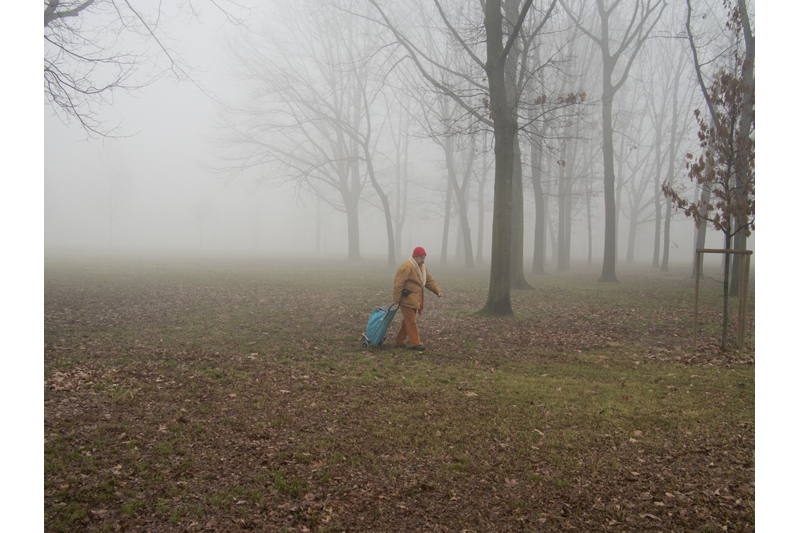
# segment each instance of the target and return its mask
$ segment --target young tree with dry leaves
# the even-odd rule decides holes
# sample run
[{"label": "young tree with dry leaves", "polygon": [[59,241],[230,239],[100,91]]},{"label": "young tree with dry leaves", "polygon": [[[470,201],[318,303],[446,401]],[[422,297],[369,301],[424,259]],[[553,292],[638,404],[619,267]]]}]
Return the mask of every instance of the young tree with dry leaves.
[{"label": "young tree with dry leaves", "polygon": [[[735,53],[736,68],[733,72],[721,70],[716,74],[708,96],[709,102],[715,109],[716,125],[709,125],[698,110],[694,112],[698,122],[701,153],[699,157],[687,154],[688,177],[709,194],[691,202],[683,197],[680,190],[665,183],[662,187],[664,194],[671,199],[675,208],[692,217],[698,227],[704,221],[713,225],[714,229],[724,232],[724,250],[731,250],[734,236],[741,232],[745,236],[749,236],[755,227],[755,133],[754,86],[744,74],[746,61]],[[730,254],[726,253],[724,265],[723,298],[723,332],[722,349],[726,348],[728,325],[728,308],[730,265]]]}]

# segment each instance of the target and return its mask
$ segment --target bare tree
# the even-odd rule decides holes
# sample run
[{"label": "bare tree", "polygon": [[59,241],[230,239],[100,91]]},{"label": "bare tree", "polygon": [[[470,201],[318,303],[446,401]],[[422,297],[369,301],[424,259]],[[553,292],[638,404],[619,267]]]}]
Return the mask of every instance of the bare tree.
[{"label": "bare tree", "polygon": [[476,155],[474,144],[474,135],[469,137],[466,148],[457,146],[459,136],[457,131],[453,131],[454,116],[453,101],[445,95],[437,94],[434,102],[428,102],[419,122],[432,140],[442,148],[445,158],[445,168],[447,179],[447,188],[445,206],[445,219],[442,244],[442,261],[447,262],[447,256],[451,203],[454,198],[458,217],[459,245],[464,247],[464,264],[466,268],[474,268],[474,260],[468,214],[468,188]]},{"label": "bare tree", "polygon": [[[622,25],[624,29],[621,35],[615,38],[611,35],[615,27],[611,22],[611,16],[620,6],[622,0],[616,0],[607,6],[605,0],[596,0],[599,28],[593,31],[582,24],[563,0],[559,0],[568,14],[587,36],[595,42],[601,51],[603,68],[602,103],[605,221],[604,257],[602,271],[599,281],[616,282],[616,210],[614,160],[612,109],[614,96],[626,80],[636,57],[660,18],[666,6],[665,0],[634,0],[633,6]],[[619,63],[622,65],[622,71],[617,80],[613,79]]]},{"label": "bare tree", "polygon": [[[387,117],[394,150],[394,169],[395,179],[393,221],[394,225],[394,234],[395,256],[402,257],[401,246],[402,232],[408,212],[409,172],[410,138],[411,134],[409,130],[411,119],[411,113],[408,108],[411,99],[404,99],[402,94],[395,94],[395,100],[399,105],[389,105],[389,113]],[[392,110],[397,110],[397,113],[392,113]]]},{"label": "bare tree", "polygon": [[[239,173],[255,168],[265,180],[292,181],[298,188],[317,195],[325,202],[347,215],[348,259],[360,260],[359,205],[368,180],[378,194],[386,220],[389,262],[394,266],[395,249],[389,200],[378,181],[375,156],[378,137],[372,113],[373,104],[379,95],[383,77],[375,77],[367,60],[376,46],[367,32],[359,31],[353,26],[357,20],[338,10],[328,9],[303,10],[304,4],[295,4],[279,28],[273,27],[263,34],[260,42],[237,43],[231,48],[245,79],[254,90],[243,109],[230,111],[224,130],[228,133],[221,140],[228,162],[221,170]],[[340,38],[343,31],[348,39]]]},{"label": "bare tree", "polygon": [[[519,128],[516,112],[516,101],[511,99],[507,63],[532,4],[532,0],[526,0],[519,10],[519,16],[509,16],[508,6],[501,0],[487,0],[483,7],[483,30],[485,34],[485,56],[471,43],[474,39],[466,38],[447,15],[439,0],[433,0],[439,15],[454,43],[485,75],[485,82],[452,70],[440,64],[410,39],[391,19],[376,0],[369,0],[379,14],[379,19],[394,35],[422,76],[433,86],[452,98],[464,109],[466,118],[489,125],[494,131],[495,175],[491,270],[489,292],[486,304],[480,313],[489,316],[514,316],[511,304],[512,270],[512,217],[515,137]],[[436,78],[432,67],[447,71],[471,85],[470,95],[459,94],[441,80]],[[541,20],[535,31],[539,30],[549,17],[550,10]],[[483,107],[476,105],[475,97],[480,98],[483,93]]]},{"label": "bare tree", "polygon": [[[113,102],[114,92],[139,90],[167,74],[172,74],[179,80],[191,80],[190,69],[174,48],[170,36],[163,30],[167,22],[186,13],[195,14],[195,8],[189,0],[182,0],[166,7],[160,2],[150,9],[136,6],[129,0],[44,0],[44,99],[63,122],[76,120],[89,136],[100,136],[113,134],[117,126],[108,127],[96,117],[100,106]],[[240,7],[230,0],[211,1],[232,23],[241,24],[231,13],[230,7]]]}]

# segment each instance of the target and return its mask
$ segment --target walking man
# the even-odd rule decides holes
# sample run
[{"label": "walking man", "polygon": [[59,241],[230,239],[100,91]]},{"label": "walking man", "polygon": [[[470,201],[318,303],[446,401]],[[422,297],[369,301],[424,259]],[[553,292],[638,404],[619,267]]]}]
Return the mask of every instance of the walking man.
[{"label": "walking man", "polygon": [[421,351],[425,350],[425,346],[421,344],[416,319],[416,313],[422,314],[424,300],[423,295],[423,287],[442,297],[443,293],[424,265],[426,253],[422,247],[416,247],[412,253],[412,257],[398,268],[394,282],[393,293],[393,299],[400,307],[404,318],[396,339],[396,347],[405,347],[406,337],[410,341],[409,346],[414,350]]}]

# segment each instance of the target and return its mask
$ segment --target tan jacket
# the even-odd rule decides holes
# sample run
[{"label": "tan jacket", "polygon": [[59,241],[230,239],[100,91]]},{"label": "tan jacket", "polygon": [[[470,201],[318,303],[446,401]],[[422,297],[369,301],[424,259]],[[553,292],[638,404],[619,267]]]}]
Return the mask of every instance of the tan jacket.
[{"label": "tan jacket", "polygon": [[[422,287],[420,279],[411,263],[414,259],[410,259],[402,264],[398,269],[395,277],[393,291],[393,301],[400,301],[400,305],[414,309],[419,309],[422,296]],[[425,288],[438,295],[442,291],[429,272],[427,272]],[[402,291],[405,288],[412,292],[403,298]],[[423,264],[421,268],[426,268]]]}]

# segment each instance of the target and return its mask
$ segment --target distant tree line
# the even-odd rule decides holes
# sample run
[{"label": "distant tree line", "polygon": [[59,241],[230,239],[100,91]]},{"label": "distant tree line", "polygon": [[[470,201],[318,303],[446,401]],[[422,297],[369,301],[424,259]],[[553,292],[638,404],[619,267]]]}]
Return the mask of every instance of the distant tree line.
[{"label": "distant tree line", "polygon": [[[221,172],[277,184],[290,183],[316,203],[320,233],[323,204],[345,214],[349,260],[361,259],[361,217],[368,208],[381,212],[389,266],[403,259],[403,232],[420,202],[443,218],[442,261],[448,261],[451,225],[456,225],[455,255],[468,269],[484,261],[488,247],[483,238],[491,216],[490,289],[483,313],[490,316],[512,316],[511,289],[529,289],[524,264],[532,264],[528,276],[570,269],[573,237],[579,233],[587,238],[589,266],[602,255],[599,281],[615,282],[617,261],[633,262],[643,231],[652,231],[652,267],[668,271],[674,210],[683,210],[697,221],[696,246],[705,246],[707,224],[724,233],[726,246],[743,248],[754,227],[754,14],[745,1],[696,4],[655,0],[432,0],[300,0],[283,5],[279,14],[249,28],[237,23],[230,41],[230,58],[247,96],[226,105],[217,140]],[[92,120],[92,100],[116,88],[131,88],[127,81],[142,59],[82,38],[90,27],[87,12],[115,21],[104,32],[134,31],[156,43],[169,59],[166,68],[181,76],[184,70],[158,31],[158,17],[127,6],[114,14],[111,1],[49,1],[45,3],[45,90],[49,103],[93,132],[101,131]],[[533,257],[524,257],[525,199],[533,204]],[[97,84],[92,69],[75,57],[112,65],[110,78]],[[423,156],[441,161],[441,168],[421,168]],[[592,239],[602,221],[602,247]],[[627,227],[627,242],[620,246],[620,226]],[[547,243],[556,264],[547,266]]]}]

